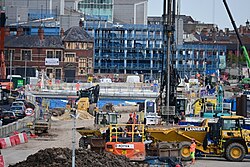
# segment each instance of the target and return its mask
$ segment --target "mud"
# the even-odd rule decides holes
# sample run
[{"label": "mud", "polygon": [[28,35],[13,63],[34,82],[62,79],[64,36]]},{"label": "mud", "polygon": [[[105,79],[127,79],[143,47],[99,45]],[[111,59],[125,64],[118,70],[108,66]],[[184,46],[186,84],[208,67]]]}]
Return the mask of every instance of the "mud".
[{"label": "mud", "polygon": [[[48,149],[41,150],[36,153],[32,155],[28,156],[26,160],[18,163],[14,165],[9,165],[9,167],[71,167],[72,165],[72,152],[73,151],[68,148],[46,148]],[[117,156],[110,153],[105,152],[101,154],[99,154],[90,150],[80,149],[76,149],[76,153],[75,166],[78,167],[104,167],[102,166],[109,167],[134,167],[138,166],[138,164],[130,162],[126,157],[122,156]]]}]

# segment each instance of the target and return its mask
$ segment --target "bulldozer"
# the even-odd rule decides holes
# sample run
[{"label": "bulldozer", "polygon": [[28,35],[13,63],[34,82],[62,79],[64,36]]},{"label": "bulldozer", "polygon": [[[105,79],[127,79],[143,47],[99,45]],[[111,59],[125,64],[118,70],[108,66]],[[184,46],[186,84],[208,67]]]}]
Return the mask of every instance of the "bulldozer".
[{"label": "bulldozer", "polygon": [[[146,129],[147,134],[153,141],[150,148],[152,150],[157,150],[159,153],[164,152],[164,149],[174,149],[179,148],[182,160],[190,160],[190,155],[189,148],[192,139],[195,139],[197,145],[196,148],[196,153],[200,155],[210,155],[223,157],[230,161],[242,161],[247,153],[248,155],[250,151],[250,133],[249,126],[246,122],[245,118],[241,116],[221,116],[217,121],[209,123],[207,119],[203,120],[200,126],[182,126],[167,128],[150,128]],[[161,145],[161,148],[158,146]]]}]

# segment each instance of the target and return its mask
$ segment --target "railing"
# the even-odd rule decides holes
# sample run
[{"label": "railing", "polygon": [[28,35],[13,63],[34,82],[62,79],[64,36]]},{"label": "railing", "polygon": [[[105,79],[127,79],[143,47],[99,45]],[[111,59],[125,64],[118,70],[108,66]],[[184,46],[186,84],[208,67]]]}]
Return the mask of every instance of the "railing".
[{"label": "railing", "polygon": [[4,126],[0,127],[0,137],[6,137],[10,135],[12,135],[10,134],[16,131],[19,131],[23,129],[28,128],[27,124],[28,122],[32,122],[32,117],[26,117],[17,121]]},{"label": "railing", "polygon": [[28,129],[28,123],[32,123],[35,119],[35,118],[39,118],[39,114],[40,114],[39,110],[39,106],[36,105],[36,97],[33,95],[28,93],[26,96],[26,100],[29,102],[30,102],[36,106],[34,111],[35,115],[33,116],[29,116],[25,117],[7,125],[0,127],[0,137],[6,137],[10,135],[14,132],[17,131],[21,131],[27,129]]}]

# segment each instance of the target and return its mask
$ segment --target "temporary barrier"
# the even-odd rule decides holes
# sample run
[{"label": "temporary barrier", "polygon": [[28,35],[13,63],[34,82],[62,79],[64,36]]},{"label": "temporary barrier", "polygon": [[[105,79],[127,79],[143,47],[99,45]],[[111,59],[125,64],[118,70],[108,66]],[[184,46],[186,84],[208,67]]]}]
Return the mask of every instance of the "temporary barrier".
[{"label": "temporary barrier", "polygon": [[10,137],[5,137],[7,138],[4,138],[6,145],[6,147],[11,147],[12,145],[10,139]]},{"label": "temporary barrier", "polygon": [[29,142],[28,141],[28,137],[26,133],[22,133],[24,138],[25,143]]},{"label": "temporary barrier", "polygon": [[18,134],[14,135],[15,141],[16,146],[17,145],[20,144],[20,139]]},{"label": "temporary barrier", "polygon": [[0,155],[0,167],[4,167],[4,159],[2,155]]},{"label": "temporary barrier", "polygon": [[5,149],[7,146],[4,138],[0,138],[0,149]]},{"label": "temporary barrier", "polygon": [[18,135],[21,145],[23,143],[27,143],[28,142],[28,138],[26,133],[19,133]]},{"label": "temporary barrier", "polygon": [[11,136],[9,137],[11,144],[11,146],[15,146],[16,144],[15,138],[17,138],[15,136]]}]

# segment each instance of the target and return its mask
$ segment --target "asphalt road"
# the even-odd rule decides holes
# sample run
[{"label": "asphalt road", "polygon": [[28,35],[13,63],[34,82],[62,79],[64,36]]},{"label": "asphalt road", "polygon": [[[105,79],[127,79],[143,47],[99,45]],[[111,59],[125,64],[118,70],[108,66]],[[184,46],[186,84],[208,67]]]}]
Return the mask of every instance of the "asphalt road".
[{"label": "asphalt road", "polygon": [[[242,162],[233,162],[227,161],[227,160],[223,158],[213,157],[197,157],[196,159],[196,163],[193,165],[191,165],[193,167],[246,167],[250,166],[250,157],[246,157]],[[187,166],[191,166],[189,165],[188,164],[190,163],[186,162]]]}]

